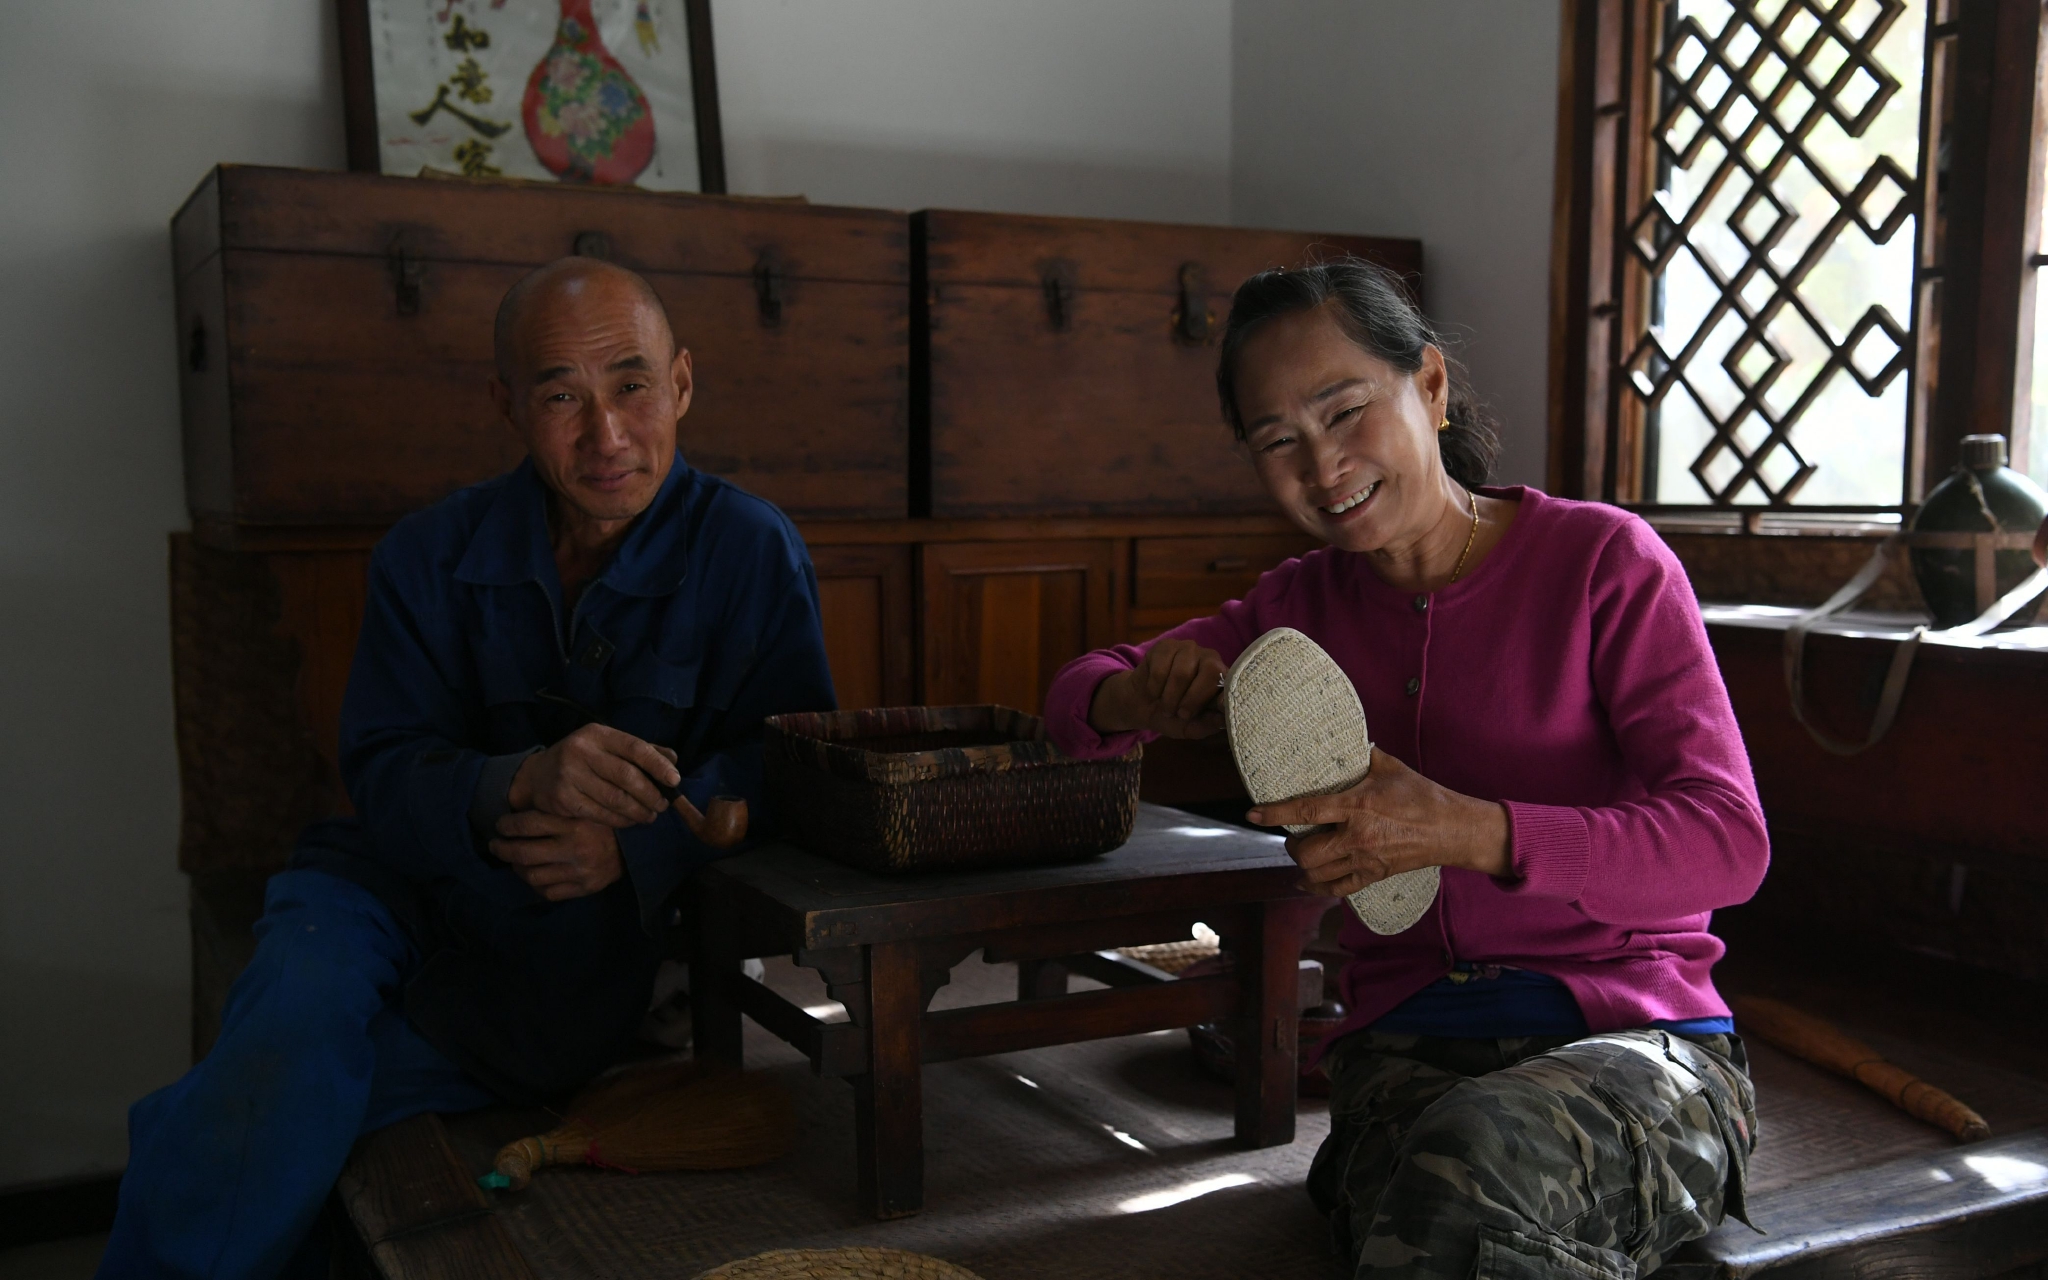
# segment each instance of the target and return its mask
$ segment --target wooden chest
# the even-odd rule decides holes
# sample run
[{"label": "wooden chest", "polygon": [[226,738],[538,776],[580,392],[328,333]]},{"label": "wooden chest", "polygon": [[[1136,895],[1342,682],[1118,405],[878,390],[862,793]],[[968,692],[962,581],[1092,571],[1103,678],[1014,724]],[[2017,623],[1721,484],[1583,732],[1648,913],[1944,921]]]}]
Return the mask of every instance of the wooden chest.
[{"label": "wooden chest", "polygon": [[934,516],[1173,515],[1264,512],[1270,506],[1218,413],[1214,389],[1216,347],[1234,290],[1249,275],[1270,267],[1298,265],[1317,253],[1354,252],[1412,277],[1420,293],[1421,244],[1409,240],[933,210],[914,215],[916,344],[912,457],[919,467],[914,485]]},{"label": "wooden chest", "polygon": [[173,220],[188,499],[195,521],[271,526],[380,525],[515,464],[523,452],[489,401],[492,317],[505,290],[531,267],[573,252],[605,257],[645,274],[663,298],[680,341],[695,353],[698,392],[679,433],[686,458],[805,517],[900,517],[907,514],[908,235],[905,215],[783,202],[223,166],[209,175]]}]

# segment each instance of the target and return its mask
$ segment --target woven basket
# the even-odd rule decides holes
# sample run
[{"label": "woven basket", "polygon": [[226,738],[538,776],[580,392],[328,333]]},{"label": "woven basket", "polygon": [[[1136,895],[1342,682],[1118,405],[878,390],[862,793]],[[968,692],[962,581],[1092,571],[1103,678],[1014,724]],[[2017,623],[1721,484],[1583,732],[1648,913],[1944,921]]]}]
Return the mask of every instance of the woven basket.
[{"label": "woven basket", "polygon": [[1220,944],[1215,940],[1188,940],[1175,942],[1121,947],[1117,949],[1122,955],[1177,976],[1192,965],[1220,955]]},{"label": "woven basket", "polygon": [[1070,861],[1116,849],[1128,839],[1135,820],[1142,747],[1110,760],[1082,761],[1062,754],[1046,739],[1042,719],[998,705],[900,708],[775,716],[765,722],[766,769],[770,799],[793,839],[814,852],[863,869],[889,873]]},{"label": "woven basket", "polygon": [[694,1280],[981,1280],[973,1272],[943,1260],[891,1249],[867,1247],[851,1247],[825,1250],[775,1250],[725,1264],[697,1276]]}]

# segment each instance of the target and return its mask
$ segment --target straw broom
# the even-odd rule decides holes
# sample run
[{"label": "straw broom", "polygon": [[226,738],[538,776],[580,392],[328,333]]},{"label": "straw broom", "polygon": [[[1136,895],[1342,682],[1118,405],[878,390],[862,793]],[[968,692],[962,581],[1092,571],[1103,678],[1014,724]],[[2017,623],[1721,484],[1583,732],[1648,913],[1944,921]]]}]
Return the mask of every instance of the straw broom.
[{"label": "straw broom", "polygon": [[1741,1030],[1799,1058],[1852,1079],[1877,1092],[1910,1115],[1948,1131],[1962,1143],[1989,1138],[1990,1128],[1978,1113],[1949,1094],[1884,1059],[1874,1049],[1849,1036],[1828,1022],[1770,998],[1742,997],[1729,1001]]},{"label": "straw broom", "polygon": [[478,1179],[484,1187],[524,1190],[536,1170],[549,1165],[579,1163],[631,1173],[735,1169],[764,1163],[786,1154],[795,1140],[795,1109],[784,1091],[764,1078],[722,1064],[694,1061],[625,1070],[594,1083],[570,1103],[564,1123],[552,1132],[515,1141],[498,1151],[494,1171]]}]

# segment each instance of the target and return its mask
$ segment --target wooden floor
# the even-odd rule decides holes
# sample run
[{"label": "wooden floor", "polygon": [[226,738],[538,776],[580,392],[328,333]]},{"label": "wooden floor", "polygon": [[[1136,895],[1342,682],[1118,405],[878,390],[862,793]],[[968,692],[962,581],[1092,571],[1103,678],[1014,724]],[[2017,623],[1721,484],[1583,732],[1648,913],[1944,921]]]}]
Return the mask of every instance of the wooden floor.
[{"label": "wooden floor", "polygon": [[[1303,1104],[1295,1144],[1252,1152],[1233,1145],[1233,1090],[1196,1071],[1184,1032],[1159,1033],[930,1066],[926,1072],[927,1208],[916,1217],[887,1223],[870,1220],[856,1207],[851,1090],[841,1081],[815,1078],[794,1051],[748,1024],[749,1065],[772,1072],[797,1096],[802,1125],[796,1154],[766,1168],[730,1173],[637,1178],[588,1170],[549,1170],[522,1196],[499,1196],[497,1216],[542,1277],[690,1276],[721,1262],[772,1248],[882,1245],[946,1257],[991,1280],[1171,1275],[1183,1280],[1248,1275],[1328,1279],[1334,1266],[1323,1229],[1301,1189],[1310,1158],[1328,1126],[1320,1104]],[[498,1145],[547,1118],[499,1111],[446,1122],[456,1156],[480,1173]],[[960,966],[934,1007],[960,1007],[1014,996],[1014,966],[985,966],[975,957]],[[829,1003],[814,974],[771,959],[769,984],[802,1005]]]},{"label": "wooden floor", "polygon": [[[851,1093],[842,1082],[814,1078],[794,1052],[749,1026],[750,1064],[776,1074],[797,1096],[803,1126],[797,1153],[761,1170],[638,1178],[590,1170],[550,1170],[526,1194],[497,1197],[488,1227],[536,1278],[686,1276],[767,1248],[879,1244],[943,1256],[994,1280],[1028,1277],[1331,1278],[1341,1274],[1301,1185],[1327,1121],[1317,1103],[1303,1103],[1295,1145],[1248,1153],[1231,1144],[1232,1091],[1196,1072],[1182,1033],[1161,1033],[932,1066],[926,1076],[929,1207],[916,1218],[877,1224],[855,1207]],[[1760,1099],[1761,1143],[1752,1167],[1752,1210],[1768,1238],[1732,1222],[1691,1254],[1691,1275],[1988,1275],[2035,1262],[2038,1251],[2011,1233],[2039,1229],[2048,1140],[2026,1131],[2048,1122],[2048,1029],[2034,988],[1911,958],[1881,969],[1832,962],[1826,949],[1794,951],[1769,930],[1738,940],[1719,974],[1728,991],[1776,995],[1839,1021],[1901,1063],[1963,1097],[1991,1121],[1995,1144],[1964,1149],[1864,1092],[1759,1044],[1752,1052]],[[546,1114],[496,1111],[446,1122],[463,1179],[485,1169],[497,1144],[547,1125]],[[1906,1253],[1849,1255],[1839,1240],[1809,1249],[1831,1224],[1895,1230],[1909,1211],[1933,1224]],[[938,999],[941,1007],[1005,998],[1015,989],[1012,968],[967,961]],[[769,982],[799,1004],[829,1003],[814,975],[771,960]],[[1958,1205],[1980,1208],[1963,1245],[1940,1235]],[[393,1276],[409,1275],[401,1261],[431,1232],[380,1249]],[[1957,1256],[2007,1260],[1993,1268],[1952,1264]]]},{"label": "wooden floor", "polygon": [[1726,1276],[1927,1277],[2048,1277],[2048,999],[2048,988],[1934,957],[1866,947],[1851,938],[1810,936],[1796,926],[1738,909],[1716,920],[1730,950],[1714,976],[1726,993],[1773,996],[1830,1019],[1899,1064],[1956,1095],[1983,1114],[1993,1131],[1990,1141],[1966,1145],[1903,1115],[1875,1095],[1761,1044],[1749,1042],[1760,1110],[1760,1144],[1752,1165],[1752,1215],[1768,1236],[1730,1222],[1682,1256],[1705,1274]]}]

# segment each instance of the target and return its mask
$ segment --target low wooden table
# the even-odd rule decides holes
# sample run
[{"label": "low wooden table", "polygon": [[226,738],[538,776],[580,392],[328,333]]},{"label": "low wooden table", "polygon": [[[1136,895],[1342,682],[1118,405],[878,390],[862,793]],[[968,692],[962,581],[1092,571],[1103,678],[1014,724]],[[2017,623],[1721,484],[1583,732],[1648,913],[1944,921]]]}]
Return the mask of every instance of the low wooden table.
[{"label": "low wooden table", "polygon": [[[1275,837],[1143,804],[1130,842],[1103,857],[1058,866],[887,877],[856,870],[789,846],[764,848],[711,864],[700,876],[700,923],[692,953],[694,1036],[699,1055],[740,1061],[742,1012],[805,1053],[820,1074],[846,1078],[855,1086],[859,1187],[863,1208],[882,1219],[915,1214],[923,1203],[921,1064],[1215,1022],[1231,1027],[1238,1044],[1236,1134],[1243,1146],[1260,1147],[1291,1142],[1295,1128],[1299,952],[1331,900],[1300,893],[1297,869]],[[1220,933],[1234,972],[1172,981],[1135,980],[1112,988],[1065,995],[1066,968],[1119,980],[1098,950],[1187,939],[1198,920]],[[979,948],[990,962],[1020,962],[1017,1002],[926,1012],[955,965]],[[744,959],[783,954],[820,973],[850,1021],[822,1021],[741,972]]]}]

